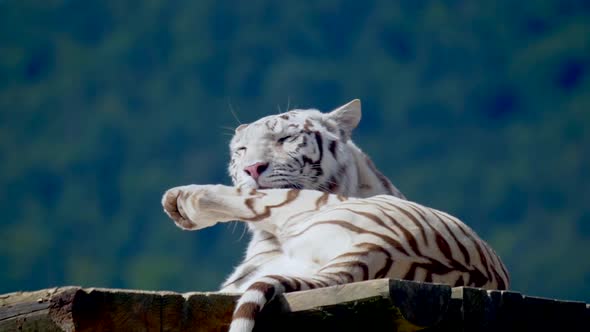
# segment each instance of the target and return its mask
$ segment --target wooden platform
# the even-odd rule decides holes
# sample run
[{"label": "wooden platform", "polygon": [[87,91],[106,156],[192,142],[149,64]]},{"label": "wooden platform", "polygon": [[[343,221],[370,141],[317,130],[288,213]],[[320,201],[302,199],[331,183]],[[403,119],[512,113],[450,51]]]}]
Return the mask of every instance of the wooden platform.
[{"label": "wooden platform", "polygon": [[[256,331],[300,331],[321,329],[327,331],[415,331],[425,327],[424,331],[586,331],[590,324],[590,305],[581,302],[561,301],[526,296],[516,292],[490,291],[464,287],[452,288],[442,285],[385,279],[381,279],[314,290],[291,293],[276,298],[263,312],[257,322]],[[30,292],[19,292],[0,295],[0,331],[227,331],[237,294],[156,292],[114,289],[70,287],[60,287]]]}]

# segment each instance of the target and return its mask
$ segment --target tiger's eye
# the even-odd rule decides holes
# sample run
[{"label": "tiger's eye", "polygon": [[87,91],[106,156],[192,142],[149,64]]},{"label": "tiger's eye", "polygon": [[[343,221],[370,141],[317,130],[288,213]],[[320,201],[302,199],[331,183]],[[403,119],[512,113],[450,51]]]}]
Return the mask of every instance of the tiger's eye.
[{"label": "tiger's eye", "polygon": [[277,140],[277,143],[282,144],[287,140],[293,137],[294,136],[289,135],[287,136],[285,136]]}]

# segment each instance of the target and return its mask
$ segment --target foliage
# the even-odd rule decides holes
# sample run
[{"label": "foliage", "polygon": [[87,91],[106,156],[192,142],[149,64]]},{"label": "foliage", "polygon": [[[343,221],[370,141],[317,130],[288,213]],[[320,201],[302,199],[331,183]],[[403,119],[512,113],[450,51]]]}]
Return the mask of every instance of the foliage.
[{"label": "foliage", "polygon": [[71,284],[187,291],[215,289],[238,261],[246,240],[242,226],[221,226],[195,233],[180,232],[162,213],[159,199],[165,188],[188,183],[226,183],[227,142],[236,123],[230,111],[233,107],[241,121],[252,121],[261,116],[294,107],[317,107],[324,111],[357,97],[363,100],[363,119],[354,139],[409,198],[461,217],[498,250],[512,273],[514,289],[530,294],[590,301],[590,134],[590,7],[587,1],[565,0],[537,1],[335,1],[228,1],[0,0],[0,213],[0,292]]}]

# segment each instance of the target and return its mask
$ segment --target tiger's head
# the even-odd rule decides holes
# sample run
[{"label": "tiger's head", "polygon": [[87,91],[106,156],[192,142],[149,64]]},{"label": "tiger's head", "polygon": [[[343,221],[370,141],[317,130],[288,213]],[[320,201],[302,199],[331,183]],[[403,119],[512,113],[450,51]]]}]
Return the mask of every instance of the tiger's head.
[{"label": "tiger's head", "polygon": [[250,124],[243,124],[236,128],[234,136],[230,144],[231,161],[228,168],[234,185],[253,188],[288,188],[311,189],[334,192],[338,179],[344,176],[347,169],[346,165],[353,162],[347,145],[353,130],[359,123],[361,116],[361,107],[360,100],[356,99],[328,113],[322,113],[315,109],[296,109],[281,114],[264,117]]}]

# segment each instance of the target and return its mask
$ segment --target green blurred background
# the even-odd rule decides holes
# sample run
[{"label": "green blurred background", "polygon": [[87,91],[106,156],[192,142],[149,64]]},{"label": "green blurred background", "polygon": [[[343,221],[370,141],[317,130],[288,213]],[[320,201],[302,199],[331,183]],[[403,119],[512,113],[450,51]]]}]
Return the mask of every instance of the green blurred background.
[{"label": "green blurred background", "polygon": [[581,0],[525,1],[242,1],[0,0],[0,293],[65,285],[181,290],[215,290],[242,255],[247,239],[242,225],[222,225],[198,232],[181,232],[162,212],[159,199],[166,188],[187,183],[230,183],[226,170],[229,137],[237,124],[230,111],[231,107],[245,123],[288,107],[315,107],[327,111],[356,97],[363,100],[363,119],[353,138],[410,199],[452,213],[470,225],[500,253],[512,273],[513,289],[533,295],[590,301],[590,2]]}]

